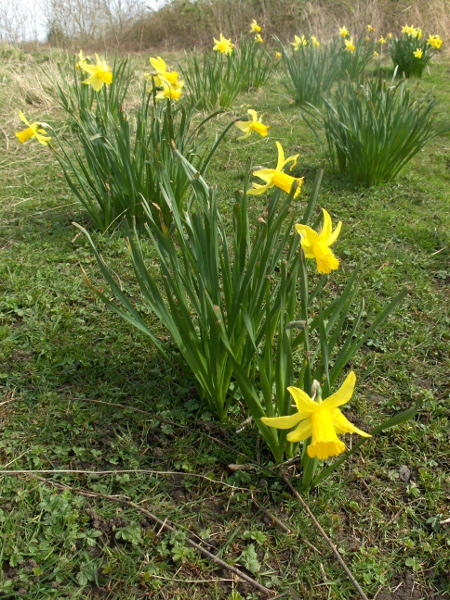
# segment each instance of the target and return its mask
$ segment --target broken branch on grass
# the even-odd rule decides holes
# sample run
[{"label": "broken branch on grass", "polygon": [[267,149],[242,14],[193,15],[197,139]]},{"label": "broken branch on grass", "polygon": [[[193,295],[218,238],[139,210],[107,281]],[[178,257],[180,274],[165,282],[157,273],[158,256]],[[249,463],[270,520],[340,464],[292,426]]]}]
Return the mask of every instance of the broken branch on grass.
[{"label": "broken branch on grass", "polygon": [[334,555],[360,595],[363,600],[368,600],[368,598],[351,572],[342,558],[338,550],[321,526],[317,520],[309,507],[297,490],[293,486],[287,477],[283,473],[282,476],[283,479],[294,495],[300,502],[305,510],[308,514],[317,529],[330,547]]}]

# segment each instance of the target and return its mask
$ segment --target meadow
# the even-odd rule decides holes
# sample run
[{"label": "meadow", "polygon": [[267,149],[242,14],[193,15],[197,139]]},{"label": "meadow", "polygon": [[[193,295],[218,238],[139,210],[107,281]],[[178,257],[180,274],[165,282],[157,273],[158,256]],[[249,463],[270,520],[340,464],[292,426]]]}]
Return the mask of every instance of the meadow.
[{"label": "meadow", "polygon": [[[23,146],[14,134],[24,127],[17,115],[20,109],[31,122],[41,122],[48,135],[60,139],[69,159],[84,151],[79,131],[60,103],[63,83],[81,75],[72,67],[81,57],[48,48],[28,54],[11,47],[0,48],[0,107],[2,121],[0,267],[0,462],[0,598],[197,599],[275,598],[413,600],[450,597],[449,379],[449,297],[450,83],[448,55],[437,53],[419,78],[406,82],[414,95],[413,111],[421,98],[432,98],[433,136],[390,181],[371,186],[338,169],[339,160],[326,160],[326,136],[315,119],[318,113],[282,83],[288,80],[290,41],[285,41],[284,57],[273,58],[265,81],[257,87],[249,84],[221,106],[200,90],[203,107],[192,112],[192,124],[199,125],[209,148],[233,121],[246,118],[248,109],[255,110],[270,132],[238,140],[243,133],[233,126],[226,131],[202,175],[214,192],[226,236],[239,219],[235,208],[239,192],[256,180],[250,171],[275,166],[277,141],[289,156],[299,155],[289,175],[302,180],[300,196],[293,187],[288,213],[299,222],[316,190],[316,175],[325,168],[310,226],[321,229],[323,207],[343,228],[332,249],[340,261],[339,269],[321,279],[312,265],[308,273],[333,298],[338,298],[358,266],[360,283],[341,329],[352,337],[355,323],[362,319],[368,329],[401,289],[407,290],[385,322],[365,340],[339,379],[339,385],[351,367],[357,374],[355,393],[345,415],[364,432],[416,405],[413,418],[373,436],[326,479],[309,491],[303,489],[299,456],[275,462],[264,433],[249,416],[247,390],[235,387],[226,411],[217,419],[218,405],[199,393],[199,382],[182,366],[184,354],[142,295],[133,270],[127,238],[134,239],[120,218],[95,223],[77,199],[54,152],[34,139]],[[139,53],[129,57],[133,67],[123,105],[124,115],[139,114],[144,73],[152,70],[149,59],[158,53]],[[368,59],[361,78],[396,85],[394,69],[386,55]],[[114,282],[144,320],[153,338],[115,313],[118,294],[110,291]],[[270,192],[248,196],[249,237],[267,216]],[[181,98],[162,101],[181,105],[188,96],[188,55],[164,52],[167,67],[185,73]],[[320,346],[325,390],[338,355],[326,351]],[[144,251],[155,271],[164,258],[141,232]],[[88,238],[85,229],[110,270],[104,273]],[[296,376],[304,354],[299,351],[292,360]],[[318,340],[329,322],[320,317],[316,334]],[[175,206],[161,221],[170,228],[170,219],[177,214]],[[163,360],[158,344],[179,362]],[[361,438],[345,436],[350,450]],[[142,220],[157,220],[150,208]],[[316,306],[306,318],[323,314]],[[272,40],[271,57],[281,47]],[[281,263],[274,268],[273,278],[283,271]]]}]

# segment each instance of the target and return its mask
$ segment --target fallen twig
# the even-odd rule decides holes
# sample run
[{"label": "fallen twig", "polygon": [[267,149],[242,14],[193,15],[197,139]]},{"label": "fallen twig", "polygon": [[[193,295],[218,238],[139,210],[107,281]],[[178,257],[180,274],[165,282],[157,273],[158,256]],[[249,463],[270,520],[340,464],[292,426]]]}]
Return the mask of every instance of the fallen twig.
[{"label": "fallen twig", "polygon": [[313,522],[315,526],[327,543],[341,566],[344,570],[363,600],[368,600],[368,598],[351,572],[342,558],[338,550],[321,526],[317,520],[309,507],[297,490],[293,486],[286,476],[282,474],[283,479],[294,495],[300,502],[307,513]]}]

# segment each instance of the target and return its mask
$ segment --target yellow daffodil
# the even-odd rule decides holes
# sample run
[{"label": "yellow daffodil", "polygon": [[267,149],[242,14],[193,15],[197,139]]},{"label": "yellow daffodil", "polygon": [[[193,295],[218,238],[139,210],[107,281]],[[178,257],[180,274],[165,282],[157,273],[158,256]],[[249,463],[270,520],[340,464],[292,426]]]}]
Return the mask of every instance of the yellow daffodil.
[{"label": "yellow daffodil", "polygon": [[77,56],[78,56],[78,60],[75,64],[75,68],[78,70],[79,70],[87,63],[88,57],[85,57],[83,53],[83,50],[80,50],[80,51]]},{"label": "yellow daffodil", "polygon": [[111,84],[113,79],[113,75],[110,71],[110,69],[105,60],[99,58],[99,57],[96,53],[96,65],[80,64],[80,68],[89,73],[91,76],[82,82],[83,84],[92,85],[93,89],[97,92],[102,88],[104,84]]},{"label": "yellow daffodil", "polygon": [[421,49],[417,49],[417,50],[413,52],[413,54],[416,58],[421,59],[423,55],[423,51]]},{"label": "yellow daffodil", "polygon": [[41,144],[46,146],[51,139],[51,137],[45,137],[46,131],[40,127],[40,123],[38,122],[29,123],[22,112],[23,111],[19,111],[19,116],[22,121],[28,127],[21,132],[15,132],[15,134],[19,140],[23,144],[28,140],[34,137],[38,140]]},{"label": "yellow daffodil", "polygon": [[281,429],[290,429],[296,426],[294,430],[287,434],[286,439],[290,442],[300,442],[312,438],[311,442],[306,449],[309,457],[324,460],[345,452],[345,444],[338,438],[338,434],[352,433],[367,437],[371,436],[353,425],[338,408],[348,402],[352,397],[356,381],[356,376],[352,370],[338,391],[324,400],[319,397],[317,402],[311,398],[303,390],[293,387],[287,387],[295,402],[298,412],[292,415],[272,418],[262,417],[261,422],[270,427]]},{"label": "yellow daffodil", "polygon": [[379,57],[379,53],[376,51],[374,51],[373,56],[373,57],[377,58],[375,57]]},{"label": "yellow daffodil", "polygon": [[378,41],[380,44],[381,45],[387,44],[386,43],[386,39],[382,36],[381,36]]},{"label": "yellow daffodil", "polygon": [[164,99],[179,100],[181,94],[184,81],[182,80],[172,83],[167,80],[162,76],[160,76],[160,86],[162,89],[158,91],[155,97],[156,100]]},{"label": "yellow daffodil", "polygon": [[218,51],[222,53],[230,56],[234,48],[234,46],[230,39],[226,39],[221,32],[218,40],[214,38],[215,45],[213,48],[214,51]]},{"label": "yellow daffodil", "polygon": [[392,39],[393,35],[392,33],[388,33],[386,37],[387,37],[388,40]]},{"label": "yellow daffodil", "polygon": [[250,33],[260,33],[262,29],[261,26],[260,27],[255,19],[253,19],[251,25]]},{"label": "yellow daffodil", "polygon": [[371,41],[371,39],[368,35],[367,37],[366,35],[365,40],[367,43]]},{"label": "yellow daffodil", "polygon": [[320,43],[316,37],[312,35],[311,36],[311,40],[314,46],[316,47],[320,47]]},{"label": "yellow daffodil", "polygon": [[256,111],[252,109],[248,109],[248,114],[250,114],[253,120],[243,121],[238,121],[234,124],[245,134],[237,138],[239,140],[245,139],[250,136],[253,131],[265,138],[268,134],[268,130],[270,126],[263,125],[259,119]]},{"label": "yellow daffodil", "polygon": [[280,143],[276,142],[278,153],[278,159],[276,169],[271,168],[261,169],[254,172],[254,175],[267,183],[264,185],[253,183],[253,189],[248,190],[248,195],[259,195],[265,192],[269,189],[275,186],[290,194],[292,186],[295,182],[298,182],[298,187],[294,195],[295,199],[300,194],[302,183],[303,185],[304,178],[295,178],[284,173],[283,169],[289,162],[293,162],[291,169],[295,166],[299,155],[295,155],[285,158],[284,151]]},{"label": "yellow daffodil", "polygon": [[157,87],[162,86],[161,76],[165,81],[176,87],[178,80],[179,73],[175,71],[167,72],[167,66],[164,60],[160,57],[155,58],[151,57],[149,60],[156,72],[156,75],[144,74],[147,79],[153,79]]},{"label": "yellow daffodil", "polygon": [[415,27],[406,25],[402,28],[401,32],[404,34],[409,35],[413,35],[414,29],[414,28]]},{"label": "yellow daffodil", "polygon": [[377,30],[369,24],[366,27],[367,32],[374,32]]},{"label": "yellow daffodil", "polygon": [[423,34],[421,29],[419,28],[415,28],[413,32],[413,37],[420,39],[422,38]]},{"label": "yellow daffodil", "polygon": [[299,36],[295,35],[294,36],[294,42],[290,42],[293,47],[294,51],[298,51],[302,46],[306,46],[308,42],[304,35],[302,35],[301,39]]},{"label": "yellow daffodil", "polygon": [[259,33],[255,36],[254,41],[257,43],[263,44],[264,42],[264,41],[261,35]]},{"label": "yellow daffodil", "polygon": [[341,37],[346,38],[349,34],[349,33],[345,26],[339,29],[339,33]]},{"label": "yellow daffodil", "polygon": [[278,60],[282,58],[282,53],[278,51],[276,51],[275,54],[275,59]]},{"label": "yellow daffodil", "polygon": [[353,37],[348,40],[346,39],[344,40],[346,48],[346,50],[350,52],[354,52],[356,50],[356,46],[355,46],[353,41]]},{"label": "yellow daffodil", "polygon": [[341,220],[333,232],[330,214],[324,209],[322,209],[323,213],[324,221],[323,229],[318,233],[308,226],[301,224],[296,224],[296,229],[301,237],[301,245],[306,258],[316,259],[317,269],[320,274],[328,274],[339,267],[339,261],[334,255],[329,246],[334,244],[338,237],[342,226]]},{"label": "yellow daffodil", "polygon": [[427,44],[436,49],[440,49],[441,46],[443,42],[439,35],[430,35],[427,41]]}]

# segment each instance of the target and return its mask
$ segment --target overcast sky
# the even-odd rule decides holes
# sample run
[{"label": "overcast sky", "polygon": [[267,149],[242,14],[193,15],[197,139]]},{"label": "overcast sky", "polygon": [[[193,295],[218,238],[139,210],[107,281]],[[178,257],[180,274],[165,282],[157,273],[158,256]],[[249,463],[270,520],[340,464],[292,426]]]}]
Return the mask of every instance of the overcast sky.
[{"label": "overcast sky", "polygon": [[[45,41],[48,31],[44,8],[46,0],[0,0],[0,39],[8,39],[8,35],[5,36],[5,31],[12,31],[16,29],[19,38],[32,39],[36,39],[36,37],[41,41]],[[151,8],[155,8],[163,3],[164,0],[145,0],[145,3]]]}]

